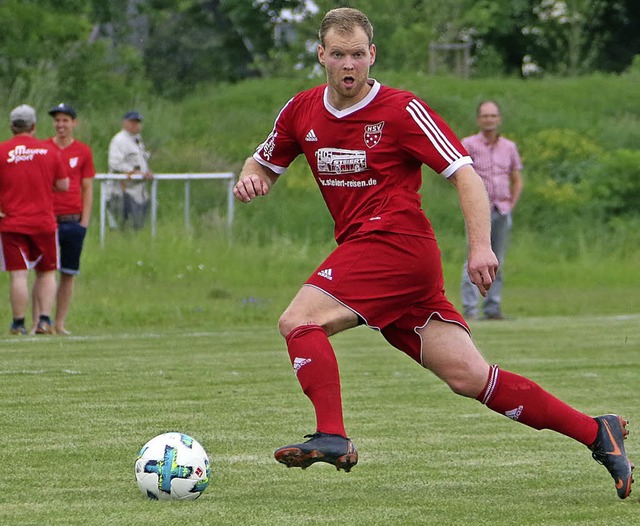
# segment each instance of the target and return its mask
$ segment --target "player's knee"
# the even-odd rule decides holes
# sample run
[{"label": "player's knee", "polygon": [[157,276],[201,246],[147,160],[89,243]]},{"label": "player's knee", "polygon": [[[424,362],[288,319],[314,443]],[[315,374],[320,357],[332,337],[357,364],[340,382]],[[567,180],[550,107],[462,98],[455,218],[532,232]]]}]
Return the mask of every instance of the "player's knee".
[{"label": "player's knee", "polygon": [[294,311],[287,310],[281,316],[278,323],[279,332],[285,339],[294,330],[299,327],[308,326],[318,326],[326,331],[327,329],[325,325],[312,319],[310,316],[299,315]]},{"label": "player's knee", "polygon": [[481,368],[463,367],[449,375],[444,376],[443,379],[450,389],[455,393],[462,396],[472,398],[476,398],[483,389],[486,384],[487,376]]},{"label": "player's knee", "polygon": [[479,392],[476,387],[474,382],[471,382],[469,378],[459,377],[452,378],[445,380],[448,386],[454,393],[462,396],[471,398],[475,398]]},{"label": "player's knee", "polygon": [[292,316],[290,312],[287,311],[280,316],[278,323],[278,328],[280,333],[282,337],[286,338],[288,334],[300,324],[296,320],[295,316]]}]

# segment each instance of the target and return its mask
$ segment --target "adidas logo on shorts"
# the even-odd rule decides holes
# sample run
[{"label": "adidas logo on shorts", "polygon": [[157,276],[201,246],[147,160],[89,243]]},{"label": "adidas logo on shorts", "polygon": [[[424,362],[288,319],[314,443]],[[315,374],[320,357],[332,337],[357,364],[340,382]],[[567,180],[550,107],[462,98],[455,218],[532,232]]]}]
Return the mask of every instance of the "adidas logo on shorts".
[{"label": "adidas logo on shorts", "polygon": [[329,280],[332,280],[332,269],[324,269],[320,271],[316,274],[318,275]]}]

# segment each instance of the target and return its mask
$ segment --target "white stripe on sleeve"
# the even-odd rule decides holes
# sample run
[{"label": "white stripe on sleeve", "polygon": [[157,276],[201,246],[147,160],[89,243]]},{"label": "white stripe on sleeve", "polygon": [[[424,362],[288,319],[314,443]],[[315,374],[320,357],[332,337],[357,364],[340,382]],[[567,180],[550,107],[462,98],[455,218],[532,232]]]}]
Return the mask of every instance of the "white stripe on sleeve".
[{"label": "white stripe on sleeve", "polygon": [[442,157],[450,164],[451,164],[463,157],[461,153],[453,145],[445,135],[438,127],[424,106],[414,99],[407,105],[406,109]]}]

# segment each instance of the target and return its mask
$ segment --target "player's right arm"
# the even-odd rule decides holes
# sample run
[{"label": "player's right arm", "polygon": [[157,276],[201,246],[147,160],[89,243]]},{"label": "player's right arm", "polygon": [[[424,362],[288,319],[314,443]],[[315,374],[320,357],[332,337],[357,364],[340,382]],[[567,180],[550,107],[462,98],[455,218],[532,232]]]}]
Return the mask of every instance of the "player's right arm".
[{"label": "player's right arm", "polygon": [[54,185],[54,191],[57,192],[64,192],[68,191],[69,185],[69,179],[67,176],[66,178],[60,179],[56,179]]},{"label": "player's right arm", "polygon": [[267,195],[271,187],[275,182],[278,176],[273,170],[258,163],[253,157],[248,157],[245,162],[236,184],[233,189],[234,195],[237,199],[243,202],[249,202],[258,196]]},{"label": "player's right arm", "polygon": [[488,290],[495,279],[498,268],[498,261],[491,247],[491,227],[489,202],[484,184],[471,165],[463,165],[453,175],[449,177],[449,181],[456,187],[467,231],[468,247],[468,271],[470,279],[478,288],[481,294],[486,297]]},{"label": "player's right arm", "polygon": [[69,176],[67,172],[66,165],[63,161],[61,156],[56,152],[54,152],[54,181],[53,192],[64,192],[68,191],[69,186],[70,182]]}]

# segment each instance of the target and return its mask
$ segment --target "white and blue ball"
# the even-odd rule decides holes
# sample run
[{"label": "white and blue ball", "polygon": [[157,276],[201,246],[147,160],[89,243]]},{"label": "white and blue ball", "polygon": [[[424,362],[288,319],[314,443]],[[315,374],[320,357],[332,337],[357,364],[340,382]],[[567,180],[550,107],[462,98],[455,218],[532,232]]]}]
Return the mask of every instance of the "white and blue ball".
[{"label": "white and blue ball", "polygon": [[189,436],[178,432],[169,432],[157,436],[147,442],[140,451],[135,462],[135,472],[138,485],[143,494],[152,500],[193,500],[198,498],[208,486],[210,478],[210,463],[207,454],[202,446],[196,440]]}]

